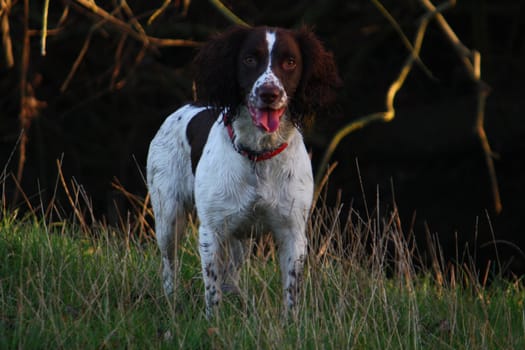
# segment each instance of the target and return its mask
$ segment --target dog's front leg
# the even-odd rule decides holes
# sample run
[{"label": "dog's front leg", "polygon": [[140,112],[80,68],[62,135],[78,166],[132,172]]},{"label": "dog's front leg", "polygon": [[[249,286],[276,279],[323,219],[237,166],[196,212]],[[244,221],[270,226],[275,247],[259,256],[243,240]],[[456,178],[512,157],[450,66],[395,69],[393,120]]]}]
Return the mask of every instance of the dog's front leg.
[{"label": "dog's front leg", "polygon": [[307,250],[307,240],[305,234],[301,232],[290,232],[282,233],[280,239],[278,239],[279,245],[279,252],[280,266],[284,296],[285,315],[288,316],[291,312],[294,316],[297,309],[298,298],[302,285],[302,279]]},{"label": "dog's front leg", "polygon": [[212,319],[216,311],[217,307],[221,300],[222,295],[221,284],[223,279],[221,275],[222,271],[220,267],[221,245],[216,233],[202,226],[199,230],[199,251],[201,259],[203,277],[205,289],[205,293],[206,315],[207,319]]}]

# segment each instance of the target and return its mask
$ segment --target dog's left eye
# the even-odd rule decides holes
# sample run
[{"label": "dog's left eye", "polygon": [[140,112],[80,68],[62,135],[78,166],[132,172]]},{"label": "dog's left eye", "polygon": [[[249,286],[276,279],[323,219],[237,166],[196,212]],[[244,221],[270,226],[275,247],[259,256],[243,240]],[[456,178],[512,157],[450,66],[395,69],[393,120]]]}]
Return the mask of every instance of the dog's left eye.
[{"label": "dog's left eye", "polygon": [[257,65],[257,59],[253,56],[249,55],[249,56],[244,57],[243,62],[246,66],[251,67],[253,67]]},{"label": "dog's left eye", "polygon": [[296,61],[294,57],[289,57],[284,60],[282,65],[284,70],[289,71],[294,70],[296,67]]}]

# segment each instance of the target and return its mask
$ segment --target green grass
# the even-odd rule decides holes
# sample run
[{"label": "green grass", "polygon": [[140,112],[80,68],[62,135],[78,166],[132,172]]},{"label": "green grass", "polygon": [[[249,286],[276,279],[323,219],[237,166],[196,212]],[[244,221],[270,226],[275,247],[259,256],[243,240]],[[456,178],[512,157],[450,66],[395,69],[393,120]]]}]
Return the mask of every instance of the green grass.
[{"label": "green grass", "polygon": [[[294,349],[525,349],[525,290],[521,281],[513,282],[497,279],[490,286],[482,287],[470,270],[456,270],[454,274],[425,270],[415,273],[408,243],[400,239],[395,225],[390,222],[354,220],[361,223],[339,227],[325,222],[330,215],[326,211],[313,216],[310,232],[327,232],[332,242],[341,240],[344,235],[367,236],[369,231],[384,233],[368,253],[362,243],[355,243],[345,254],[324,241],[312,243],[299,314],[296,320],[284,320],[282,316],[280,279],[272,248],[261,249],[262,253],[250,259],[243,270],[241,280],[242,296],[226,296],[217,319],[207,322],[203,312],[203,291],[194,230],[187,236],[182,249],[182,285],[175,301],[164,298],[160,280],[160,259],[154,240],[129,240],[124,233],[106,227],[94,228],[88,235],[72,224],[62,223],[47,224],[33,217],[17,218],[15,214],[6,214],[0,221],[0,349],[119,349],[181,348],[248,349],[261,348]],[[397,247],[397,253],[391,258],[386,249],[387,241]],[[386,277],[387,263],[390,259],[392,276]]]}]

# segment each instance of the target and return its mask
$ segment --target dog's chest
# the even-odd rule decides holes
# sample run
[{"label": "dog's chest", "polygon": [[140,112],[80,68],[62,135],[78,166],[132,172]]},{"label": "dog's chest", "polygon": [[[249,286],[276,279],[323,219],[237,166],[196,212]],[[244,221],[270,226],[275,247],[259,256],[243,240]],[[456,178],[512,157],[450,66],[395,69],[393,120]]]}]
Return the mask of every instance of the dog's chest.
[{"label": "dog's chest", "polygon": [[[219,229],[226,223],[231,233],[237,236],[255,233],[253,229],[266,229],[282,216],[281,209],[284,198],[289,191],[290,180],[283,172],[282,165],[272,160],[256,163],[233,161],[225,161],[220,167],[217,162],[214,167],[206,163],[207,157],[203,157],[204,163],[199,165],[195,189],[196,193],[195,198],[199,217],[205,216],[204,220]],[[209,177],[210,173],[216,176]],[[224,164],[228,164],[227,168]]]},{"label": "dog's chest", "polygon": [[269,167],[254,165],[251,169],[244,174],[244,185],[238,186],[239,192],[235,195],[237,202],[232,204],[236,208],[236,212],[230,216],[229,220],[236,236],[254,233],[253,228],[256,231],[269,229],[268,224],[280,218],[280,204],[289,184],[285,180],[281,172]]},{"label": "dog's chest", "polygon": [[247,182],[253,189],[253,195],[251,199],[251,204],[255,207],[261,205],[276,206],[283,194],[282,191],[284,191],[288,185],[289,179],[285,177],[282,169],[278,168],[266,167],[263,165],[254,164],[246,176]]}]

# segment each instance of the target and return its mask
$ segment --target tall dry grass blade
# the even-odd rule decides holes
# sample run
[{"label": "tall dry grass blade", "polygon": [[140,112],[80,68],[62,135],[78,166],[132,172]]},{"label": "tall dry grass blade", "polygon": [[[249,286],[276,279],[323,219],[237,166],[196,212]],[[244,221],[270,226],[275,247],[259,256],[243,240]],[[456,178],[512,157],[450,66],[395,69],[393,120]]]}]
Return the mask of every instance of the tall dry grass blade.
[{"label": "tall dry grass blade", "polygon": [[361,175],[359,163],[358,159],[356,158],[355,160],[357,173],[362,197],[365,209],[366,217],[367,217],[367,221],[370,221],[371,216],[370,215],[367,202],[363,179]]},{"label": "tall dry grass blade", "polygon": [[[36,217],[36,212],[30,200],[22,188],[22,187],[20,183],[17,178],[13,176],[13,180],[16,187],[16,192],[19,196],[21,195],[28,208],[32,214],[32,215]],[[16,203],[16,201],[12,201],[15,203]]]},{"label": "tall dry grass blade", "polygon": [[425,231],[427,246],[427,250],[430,255],[431,263],[432,268],[436,279],[438,288],[440,288],[440,294],[443,287],[445,287],[445,280],[443,276],[443,271],[441,267],[440,261],[438,259],[438,255],[436,251],[436,247],[437,241],[436,239],[432,237],[429,226],[425,222]]},{"label": "tall dry grass blade", "polygon": [[0,181],[3,185],[4,184],[8,177],[7,170],[8,167],[15,155],[22,138],[22,135],[23,131],[21,131],[18,136],[14,146],[13,147],[9,155],[0,175]]},{"label": "tall dry grass blade", "polygon": [[[74,212],[75,216],[79,222],[82,230],[85,234],[91,232],[90,228],[87,224],[83,215],[80,210],[78,206],[78,192],[74,191],[75,199],[71,194],[69,187],[66,182],[62,170],[62,162],[59,160],[57,160],[57,165],[58,173],[61,183],[66,195],[70,205]],[[75,190],[75,188],[72,189]]]},{"label": "tall dry grass blade", "polygon": [[316,260],[319,264],[321,260],[326,255],[333,242],[334,237],[336,237],[338,232],[340,232],[340,227],[338,231],[339,222],[338,219],[340,216],[342,209],[342,205],[340,205],[335,211],[334,215],[335,219],[333,219],[328,231],[323,233],[324,238],[324,242],[320,246],[316,254]]},{"label": "tall dry grass blade", "polygon": [[333,162],[329,167],[324,174],[320,182],[315,188],[314,193],[311,210],[310,213],[317,204],[318,201],[321,193],[324,188],[327,188],[328,181],[331,175],[337,166],[338,162]]},{"label": "tall dry grass blade", "polygon": [[74,179],[73,177],[72,182],[78,193],[82,199],[86,209],[89,212],[90,218],[91,223],[96,223],[97,221],[95,217],[95,214],[92,203],[91,198],[86,191],[83,185],[79,184],[75,177]]},{"label": "tall dry grass blade", "polygon": [[143,198],[130,192],[122,185],[118,179],[114,179],[112,183],[112,187],[124,196],[129,204],[131,205],[134,215],[134,219],[135,223],[130,230],[139,233],[139,239],[146,239],[154,236],[154,230],[148,222],[147,217],[154,217],[150,207],[150,197],[148,192],[145,198]]}]

